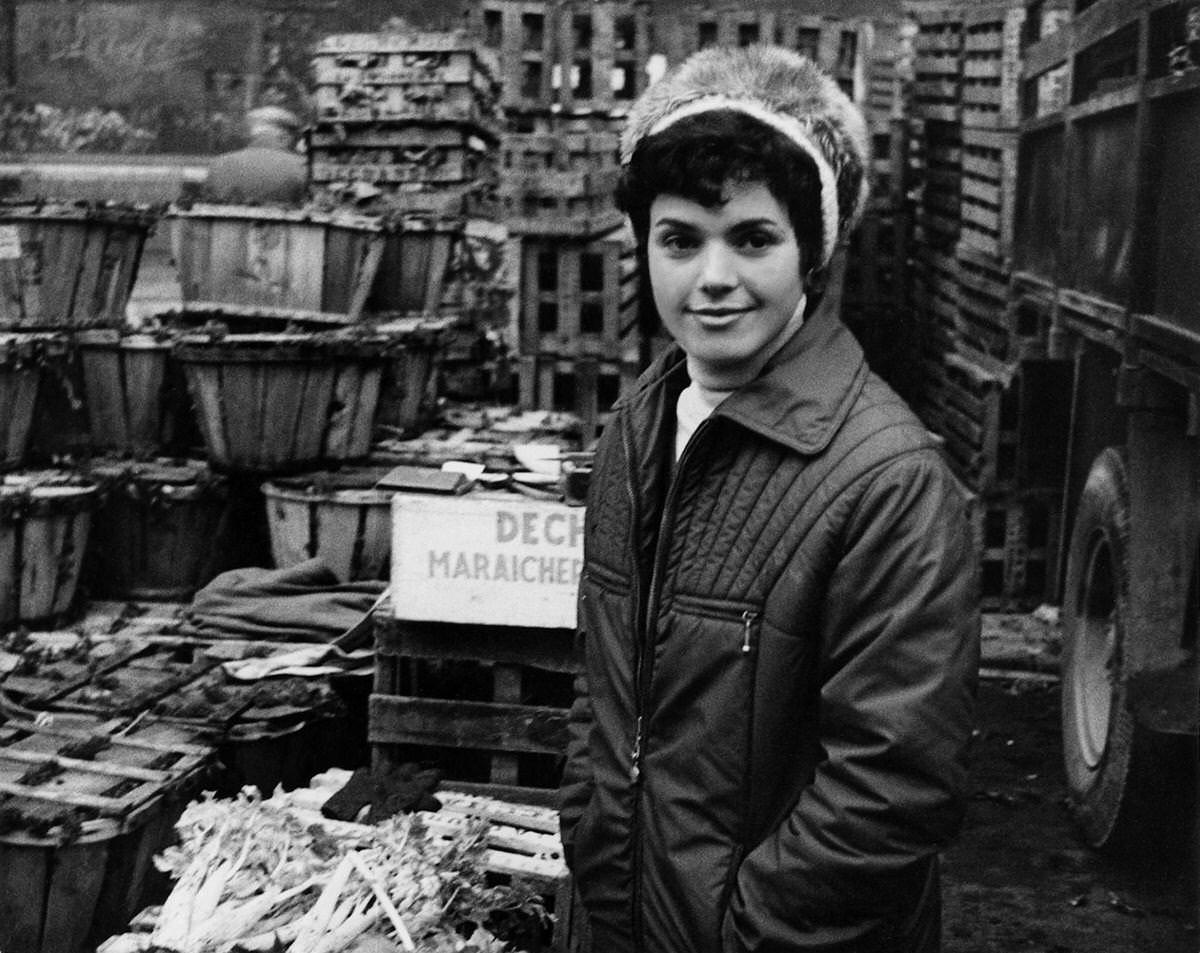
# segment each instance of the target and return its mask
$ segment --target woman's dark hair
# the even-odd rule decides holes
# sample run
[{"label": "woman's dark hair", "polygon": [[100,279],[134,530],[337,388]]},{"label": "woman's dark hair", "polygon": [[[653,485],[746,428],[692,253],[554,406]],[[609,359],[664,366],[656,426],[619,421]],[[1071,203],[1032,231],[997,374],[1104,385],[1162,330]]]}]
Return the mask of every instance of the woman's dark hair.
[{"label": "woman's dark hair", "polygon": [[820,257],[822,230],[819,177],[813,160],[779,132],[749,116],[733,110],[715,110],[683,118],[639,144],[621,175],[616,196],[618,207],[628,215],[642,256],[648,239],[650,207],[657,196],[668,192],[710,207],[722,204],[724,186],[732,182],[762,182],[787,212],[802,252],[802,267],[810,270]]}]

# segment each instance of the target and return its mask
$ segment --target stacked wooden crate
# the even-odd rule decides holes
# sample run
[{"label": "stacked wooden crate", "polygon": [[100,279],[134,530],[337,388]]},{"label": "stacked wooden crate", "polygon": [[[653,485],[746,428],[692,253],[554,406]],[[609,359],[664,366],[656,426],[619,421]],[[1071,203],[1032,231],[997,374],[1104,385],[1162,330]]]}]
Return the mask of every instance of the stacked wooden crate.
[{"label": "stacked wooden crate", "polygon": [[1023,362],[1044,352],[1047,324],[1028,295],[1023,299],[1012,291],[1012,237],[1016,205],[1018,97],[1026,9],[1020,2],[1004,0],[997,3],[923,3],[914,12],[917,26],[912,97],[914,175],[922,180],[913,245],[913,299],[920,316],[922,390],[916,407],[929,425],[943,436],[950,461],[978,497],[977,526],[985,604],[993,608],[1019,608],[1040,602],[1048,595],[1059,503],[1021,475],[1030,471],[1020,461],[1039,451],[1024,440],[1028,415],[1047,412],[1037,368]]},{"label": "stacked wooden crate", "polygon": [[618,130],[629,105],[645,87],[649,44],[648,5],[642,0],[515,2],[508,0],[476,0],[468,5],[467,19],[481,42],[499,58],[506,123],[501,150],[499,202],[505,227],[520,238],[520,289],[513,332],[518,358],[518,402],[522,408],[572,411],[579,416],[584,442],[592,441],[602,426],[608,409],[638,372],[642,351],[636,328],[637,278],[632,245],[613,200],[618,177]]},{"label": "stacked wooden crate", "polygon": [[500,376],[488,343],[487,325],[503,322],[507,314],[506,296],[500,288],[505,234],[496,222],[501,118],[497,58],[462,29],[437,32],[411,31],[332,35],[317,45],[313,60],[317,117],[308,134],[311,186],[316,197],[355,202],[361,207],[388,213],[390,224],[376,282],[364,307],[369,314],[390,316],[455,312],[463,319],[443,351],[438,377],[448,393],[469,398],[489,398]]},{"label": "stacked wooden crate", "polygon": [[[867,118],[869,135],[871,199],[860,224],[850,240],[846,253],[846,266],[841,305],[842,317],[859,339],[873,368],[905,396],[913,394],[916,342],[906,296],[911,218],[907,193],[907,135],[903,119],[902,38],[899,22],[878,18],[868,21],[827,21],[828,33],[836,26],[840,36],[837,58],[825,64],[836,73],[852,68],[856,81],[850,88]],[[858,62],[852,65],[845,63],[851,35],[857,37]],[[795,28],[797,37],[812,29],[801,26]]]},{"label": "stacked wooden crate", "polygon": [[343,34],[326,37],[315,49],[313,64],[317,119],[307,132],[311,185],[318,194],[381,193],[389,197],[388,207],[421,212],[471,213],[486,202],[486,190],[496,182],[496,144],[500,130],[495,62],[462,31],[441,32]]}]

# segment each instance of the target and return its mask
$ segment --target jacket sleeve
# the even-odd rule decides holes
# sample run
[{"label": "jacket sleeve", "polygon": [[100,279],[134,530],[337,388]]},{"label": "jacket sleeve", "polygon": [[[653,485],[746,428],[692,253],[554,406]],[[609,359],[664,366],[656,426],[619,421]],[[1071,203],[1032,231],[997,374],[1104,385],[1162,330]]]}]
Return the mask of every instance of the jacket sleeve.
[{"label": "jacket sleeve", "polygon": [[[582,672],[576,676],[574,684],[575,699],[568,715],[568,738],[565,765],[559,793],[559,822],[565,862],[571,870],[574,866],[574,830],[591,796],[592,782],[592,771],[588,755],[588,738],[592,723],[592,713],[586,678]],[[583,663],[582,631],[577,637],[576,655]]]},{"label": "jacket sleeve", "polygon": [[830,505],[829,517],[842,522],[841,544],[823,606],[819,655],[819,734],[822,758],[791,812],[742,862],[723,927],[725,950],[880,951],[897,949],[897,928],[919,908],[934,854],[957,833],[965,809],[965,756],[973,726],[979,643],[977,568],[964,491],[936,453],[922,451],[904,455],[876,469]]}]

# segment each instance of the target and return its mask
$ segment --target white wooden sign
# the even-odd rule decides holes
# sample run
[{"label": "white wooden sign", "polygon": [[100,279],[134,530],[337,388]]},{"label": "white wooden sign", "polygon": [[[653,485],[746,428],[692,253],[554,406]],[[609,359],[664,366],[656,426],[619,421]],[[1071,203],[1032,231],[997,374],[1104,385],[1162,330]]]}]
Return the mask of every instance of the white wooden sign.
[{"label": "white wooden sign", "polygon": [[0,260],[21,259],[21,248],[19,228],[15,225],[0,225]]},{"label": "white wooden sign", "polygon": [[397,493],[392,502],[392,600],[395,617],[408,620],[573,629],[576,615],[576,597],[582,565],[585,510],[562,503],[537,501],[517,496],[475,493],[451,497]]}]

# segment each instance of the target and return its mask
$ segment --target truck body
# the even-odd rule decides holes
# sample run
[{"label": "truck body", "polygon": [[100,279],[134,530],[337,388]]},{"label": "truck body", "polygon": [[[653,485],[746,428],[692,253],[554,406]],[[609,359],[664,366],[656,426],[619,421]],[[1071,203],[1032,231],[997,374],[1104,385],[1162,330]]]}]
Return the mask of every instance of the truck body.
[{"label": "truck body", "polygon": [[1058,460],[1064,514],[1057,579],[1064,620],[1063,741],[1071,800],[1088,841],[1100,846],[1145,835],[1147,818],[1168,816],[1163,799],[1194,814],[1195,746],[1200,698],[1197,658],[1200,540],[1200,7],[1170,0],[1077,0],[1070,20],[1038,37],[1039,3],[1028,8],[1031,41],[1024,51],[1012,287],[1018,312],[1048,328],[1039,364],[1046,410],[1025,423],[1027,453]]}]

